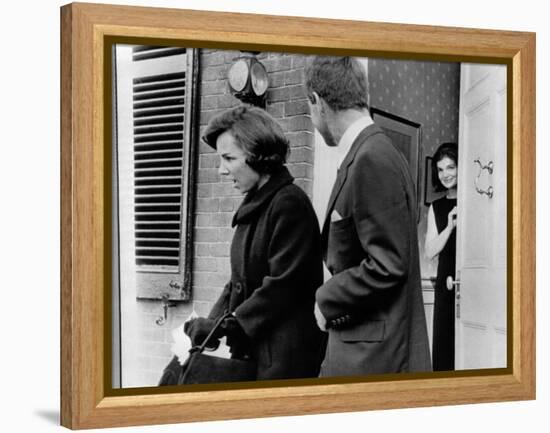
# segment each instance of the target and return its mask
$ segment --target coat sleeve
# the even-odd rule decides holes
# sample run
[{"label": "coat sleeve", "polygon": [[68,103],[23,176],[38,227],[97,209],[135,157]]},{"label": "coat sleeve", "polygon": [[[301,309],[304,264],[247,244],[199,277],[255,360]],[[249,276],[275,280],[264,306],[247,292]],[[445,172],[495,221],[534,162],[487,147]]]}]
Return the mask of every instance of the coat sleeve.
[{"label": "coat sleeve", "polygon": [[236,309],[235,316],[248,336],[255,338],[271,326],[292,309],[309,297],[313,309],[314,289],[322,282],[322,260],[320,254],[320,235],[317,219],[309,202],[307,196],[300,194],[284,193],[275,197],[268,225],[270,232],[263,234],[269,238],[266,243],[269,273],[263,279],[261,287],[255,289],[251,296]]},{"label": "coat sleeve", "polygon": [[[356,242],[358,247],[354,254],[361,254],[354,260],[357,264],[336,274],[320,287],[316,294],[316,300],[323,315],[329,321],[358,310],[377,310],[377,294],[402,288],[409,270],[411,234],[412,203],[408,203],[405,181],[407,173],[402,172],[404,168],[397,159],[401,156],[388,151],[388,142],[358,155],[349,170],[349,184],[351,199],[352,233],[347,235]],[[347,245],[337,244],[345,239],[335,239],[336,246],[329,243],[329,247],[339,248],[346,254]]]}]

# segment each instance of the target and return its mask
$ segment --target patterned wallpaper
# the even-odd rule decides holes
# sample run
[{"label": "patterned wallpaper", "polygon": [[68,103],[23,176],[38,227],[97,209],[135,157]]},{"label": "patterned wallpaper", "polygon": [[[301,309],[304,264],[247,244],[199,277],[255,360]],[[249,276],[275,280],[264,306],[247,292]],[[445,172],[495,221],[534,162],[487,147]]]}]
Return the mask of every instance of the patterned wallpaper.
[{"label": "patterned wallpaper", "polygon": [[459,63],[426,62],[377,59],[369,59],[369,80],[371,105],[421,124],[423,136],[423,147],[426,152],[431,155],[440,142],[457,140],[458,134],[459,73]]},{"label": "patterned wallpaper", "polygon": [[[422,199],[422,191],[424,179],[424,166],[425,156],[431,156],[441,142],[458,140],[458,124],[460,69],[460,63],[393,60],[370,58],[368,65],[370,100],[371,106],[421,124],[422,134],[419,193]],[[423,249],[426,229],[427,207],[422,205],[420,209],[419,237],[421,257],[422,276],[436,275],[436,263],[430,262],[424,258]]]}]

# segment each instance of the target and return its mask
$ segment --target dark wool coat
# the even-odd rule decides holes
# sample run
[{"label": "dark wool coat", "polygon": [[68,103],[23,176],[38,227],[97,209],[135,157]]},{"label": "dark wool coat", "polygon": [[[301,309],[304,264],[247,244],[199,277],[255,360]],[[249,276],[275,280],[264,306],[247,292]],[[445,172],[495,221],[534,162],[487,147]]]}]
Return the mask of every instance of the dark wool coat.
[{"label": "dark wool coat", "polygon": [[317,302],[330,327],[327,354],[322,367],[322,376],[349,375],[426,371],[431,370],[426,322],[421,290],[417,233],[417,202],[412,179],[405,159],[379,127],[371,125],[359,134],[341,165],[329,202],[323,230],[323,244],[327,266],[333,276],[316,292]]},{"label": "dark wool coat", "polygon": [[271,379],[317,377],[324,353],[326,336],[319,331],[313,314],[315,290],[322,284],[322,262],[319,226],[309,198],[300,188],[293,184],[293,179],[286,168],[282,168],[278,173],[272,174],[268,182],[258,190],[249,192],[234,217],[233,224],[236,228],[231,247],[231,281],[227,284],[208,317],[218,317],[226,311],[234,311],[239,323],[249,338],[249,342],[242,347],[231,347],[232,356],[240,356],[245,352],[258,362],[258,379]]}]

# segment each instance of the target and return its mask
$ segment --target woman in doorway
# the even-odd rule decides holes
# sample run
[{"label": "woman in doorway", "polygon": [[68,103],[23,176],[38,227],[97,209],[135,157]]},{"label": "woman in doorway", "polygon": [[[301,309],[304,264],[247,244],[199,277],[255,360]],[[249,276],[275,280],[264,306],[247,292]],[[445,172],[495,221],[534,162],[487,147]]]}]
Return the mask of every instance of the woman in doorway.
[{"label": "woman in doorway", "polygon": [[233,358],[251,359],[257,363],[257,380],[317,377],[325,348],[325,337],[318,329],[313,313],[315,291],[322,283],[322,263],[319,227],[311,202],[303,190],[293,183],[294,179],[284,165],[290,147],[279,124],[265,111],[255,107],[239,106],[212,118],[202,139],[220,155],[219,174],[230,182],[245,198],[233,218],[234,235],[230,249],[231,277],[207,318],[198,318],[186,323],[185,331],[195,345],[201,343],[213,327],[216,320],[227,312],[232,313],[214,337],[218,339],[225,335]]},{"label": "woman in doorway", "polygon": [[447,278],[451,277],[454,281],[455,273],[456,251],[457,197],[457,174],[458,148],[456,143],[444,143],[439,146],[432,159],[432,183],[435,190],[440,192],[447,191],[444,196],[434,201],[430,207],[428,213],[427,230],[425,242],[425,254],[430,259],[438,258],[438,263],[435,287],[435,294],[433,324],[432,362],[434,371],[445,371],[454,370],[455,346],[455,291],[453,285],[447,286]]}]

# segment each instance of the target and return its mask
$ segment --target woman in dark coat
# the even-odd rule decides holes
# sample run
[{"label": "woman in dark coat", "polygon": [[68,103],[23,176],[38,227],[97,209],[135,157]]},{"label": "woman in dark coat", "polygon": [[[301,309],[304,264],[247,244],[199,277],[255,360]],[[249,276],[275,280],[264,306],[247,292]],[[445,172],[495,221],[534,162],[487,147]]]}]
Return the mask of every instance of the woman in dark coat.
[{"label": "woman in dark coat", "polygon": [[436,275],[433,326],[432,363],[434,371],[447,371],[454,370],[455,352],[455,293],[454,286],[447,286],[448,277],[455,278],[456,249],[457,186],[457,173],[458,149],[456,143],[443,143],[437,150],[432,160],[432,183],[436,191],[446,191],[445,195],[433,202],[429,209],[425,245],[426,256],[430,259],[438,258],[437,277]]},{"label": "woman in dark coat", "polygon": [[318,328],[313,314],[315,290],[322,284],[322,263],[319,228],[316,216],[308,197],[299,187],[293,184],[293,178],[284,165],[289,149],[288,142],[276,121],[264,111],[255,107],[239,106],[212,119],[205,132],[204,141],[216,150],[221,159],[219,173],[232,182],[234,187],[246,195],[232,222],[232,226],[236,227],[230,251],[231,277],[207,318],[199,318],[187,323],[185,330],[195,344],[200,343],[212,328],[217,318],[228,312],[233,312],[232,317],[226,319],[216,337],[220,338],[225,334],[233,357],[251,359],[257,363],[257,380],[273,379],[317,377],[325,348],[325,338]]}]

